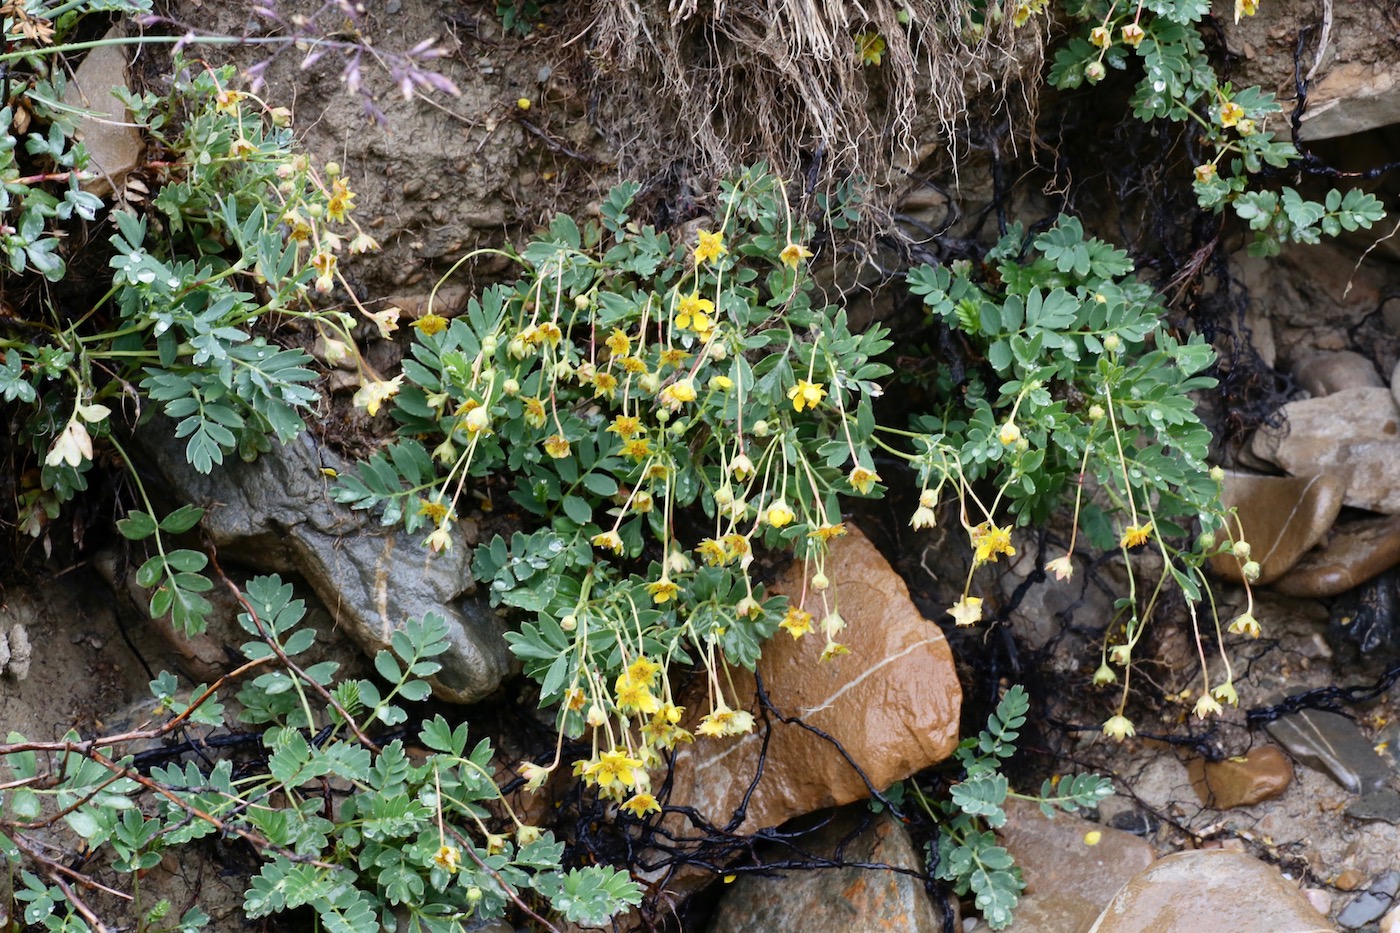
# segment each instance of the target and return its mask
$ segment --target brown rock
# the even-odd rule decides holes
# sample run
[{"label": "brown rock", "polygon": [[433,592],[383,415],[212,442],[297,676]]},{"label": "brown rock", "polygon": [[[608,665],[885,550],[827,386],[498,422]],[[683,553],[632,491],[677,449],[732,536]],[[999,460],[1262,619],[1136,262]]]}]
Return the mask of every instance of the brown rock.
[{"label": "brown rock", "polygon": [[1355,135],[1376,128],[1400,122],[1400,65],[1385,60],[1375,63],[1352,61],[1333,64],[1309,92],[1308,107],[1301,120],[1299,136],[1309,141]]},{"label": "brown rock", "polygon": [[1332,884],[1339,890],[1348,892],[1358,889],[1367,879],[1364,873],[1354,868],[1350,868],[1340,873]]},{"label": "brown rock", "polygon": [[1115,896],[1088,933],[1201,933],[1206,930],[1234,933],[1329,933],[1334,929],[1298,888],[1284,879],[1276,868],[1245,854],[1223,849],[1179,852],[1161,859],[1131,879]]},{"label": "brown rock", "polygon": [[[1155,856],[1151,846],[1139,837],[1066,814],[1046,818],[1037,805],[1013,799],[1007,801],[1008,822],[1001,832],[1003,844],[1014,857],[1028,885],[1008,930],[1012,933],[1083,933],[1123,884],[1153,863]],[[1095,845],[1086,843],[1086,833],[1099,833]]]},{"label": "brown rock", "polygon": [[1198,758],[1188,762],[1188,771],[1195,791],[1204,806],[1220,810],[1250,805],[1279,796],[1286,790],[1293,778],[1293,767],[1287,756],[1274,745],[1263,745],[1250,750],[1246,755],[1214,762]]},{"label": "brown rock", "polygon": [[[1243,537],[1252,547],[1251,557],[1260,564],[1261,572],[1257,584],[1266,585],[1283,576],[1304,554],[1322,540],[1332,526],[1342,506],[1346,487],[1344,479],[1331,475],[1321,474],[1308,477],[1278,477],[1230,471],[1224,481],[1221,499],[1224,508],[1235,508]],[[1237,583],[1243,583],[1240,561],[1226,553],[1211,560],[1212,570],[1221,577]]]},{"label": "brown rock", "polygon": [[[140,129],[131,123],[132,119],[125,106],[112,93],[114,88],[128,86],[126,53],[122,46],[98,46],[89,52],[77,69],[64,94],[64,103],[93,113],[79,118],[76,131],[91,157],[86,171],[99,173],[97,177],[82,182],[82,190],[105,198],[122,184],[127,174],[140,163],[144,145]],[[119,35],[119,27],[113,27],[104,38],[113,38]]]},{"label": "brown rock", "polygon": [[1291,402],[1283,407],[1281,425],[1261,427],[1250,442],[1250,452],[1294,475],[1331,474],[1347,478],[1346,505],[1386,514],[1400,513],[1400,409],[1388,388],[1352,388],[1325,397]]},{"label": "brown rock", "polygon": [[1294,374],[1300,386],[1316,397],[1323,397],[1343,390],[1357,388],[1384,387],[1385,384],[1371,359],[1353,351],[1318,351],[1302,359],[1294,368]]},{"label": "brown rock", "polygon": [[[796,642],[782,631],[767,644],[757,668],[770,701],[783,717],[796,717],[834,739],[875,788],[882,789],[949,756],[957,745],[961,691],[946,641],[936,625],[922,617],[909,598],[904,582],[863,535],[853,529],[849,537],[836,541],[826,569],[848,627],[841,636],[850,653],[823,663],[818,660],[824,644],[815,633]],[[832,743],[796,723],[782,723],[773,718],[762,770],[736,832],[747,833],[778,825],[795,816],[868,797],[870,787]],[[759,724],[748,736],[698,741],[677,753],[670,804],[693,806],[717,827],[729,824],[758,770],[765,740],[754,675],[742,669],[732,672],[736,695],[753,699],[750,708]],[[773,588],[793,595],[803,591],[803,570],[797,564]],[[805,608],[821,617],[820,595],[808,592]]]},{"label": "brown rock", "polygon": [[1335,526],[1322,546],[1304,555],[1293,568],[1272,584],[1274,590],[1287,596],[1317,598],[1334,596],[1356,587],[1400,563],[1400,514],[1387,517],[1346,522]]},{"label": "brown rock", "polygon": [[[806,933],[937,933],[943,929],[941,911],[936,911],[917,877],[886,870],[845,867],[780,873],[769,876],[746,874],[726,891],[708,933],[753,933],[757,931],[802,931]],[[859,824],[860,814],[843,814],[811,840],[801,839],[795,843],[800,850],[830,858],[839,852],[843,861],[880,864],[922,872],[924,860],[902,825],[887,815],[880,815],[869,828],[847,841]],[[790,847],[775,854],[785,859],[791,855]]]}]

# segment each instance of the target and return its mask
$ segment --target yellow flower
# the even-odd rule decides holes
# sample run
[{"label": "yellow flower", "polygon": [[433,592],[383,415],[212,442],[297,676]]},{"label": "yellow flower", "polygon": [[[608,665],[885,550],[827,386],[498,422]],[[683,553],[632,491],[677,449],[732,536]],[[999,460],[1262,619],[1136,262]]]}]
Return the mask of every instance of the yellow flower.
[{"label": "yellow flower", "polygon": [[590,540],[593,546],[603,549],[610,550],[615,554],[620,555],[623,551],[623,542],[619,534],[615,531],[607,531],[593,536]]},{"label": "yellow flower", "polygon": [[646,588],[652,599],[654,604],[661,605],[676,598],[679,592],[679,587],[673,582],[664,576],[660,580],[647,584]]},{"label": "yellow flower", "polygon": [[618,379],[610,373],[602,372],[595,375],[593,381],[595,389],[594,397],[600,397],[612,399],[618,386]]},{"label": "yellow flower", "polygon": [[746,454],[740,453],[729,461],[728,470],[739,480],[746,480],[754,474],[755,470],[755,466],[749,457]]},{"label": "yellow flower", "polygon": [[661,665],[644,656],[639,656],[627,667],[627,675],[636,681],[650,687],[654,684],[655,680],[661,669]]},{"label": "yellow flower", "polygon": [[747,536],[735,533],[724,535],[721,540],[731,559],[746,557],[750,552],[750,545]]},{"label": "yellow flower", "polygon": [[652,794],[643,792],[634,795],[621,805],[621,809],[627,810],[639,818],[644,818],[648,813],[661,811],[660,804]]},{"label": "yellow flower", "polygon": [[432,312],[430,312],[421,316],[410,325],[416,329],[425,336],[433,336],[447,329],[448,325],[447,319]]},{"label": "yellow flower", "polygon": [[715,260],[727,254],[728,250],[724,243],[724,237],[723,232],[710,232],[703,230],[698,230],[698,243],[694,250],[694,258],[697,265]]},{"label": "yellow flower", "polygon": [[678,380],[662,389],[659,395],[659,400],[668,408],[674,411],[679,410],[683,404],[694,401],[697,397],[693,381],[687,378]]},{"label": "yellow flower", "polygon": [[398,327],[398,321],[402,310],[396,306],[390,306],[375,312],[364,311],[364,315],[376,325],[381,339],[387,339]]},{"label": "yellow flower", "polygon": [[559,434],[552,435],[543,442],[544,449],[549,456],[554,459],[562,459],[570,456],[570,445],[566,438]]},{"label": "yellow flower", "polygon": [[847,535],[847,530],[843,523],[838,523],[832,524],[823,524],[808,533],[808,538],[813,538],[825,543],[835,538],[841,537]]},{"label": "yellow flower", "polygon": [[998,437],[1001,443],[1008,446],[1013,444],[1021,438],[1021,431],[1014,421],[1008,421],[1000,430]]},{"label": "yellow flower", "polygon": [[606,788],[615,784],[622,787],[632,787],[638,784],[638,770],[643,765],[640,761],[629,756],[624,750],[615,749],[601,753],[597,761],[588,766],[583,775],[601,787]]},{"label": "yellow flower", "polygon": [[634,416],[618,415],[605,431],[615,434],[624,439],[629,439],[640,432],[644,434],[639,418]]},{"label": "yellow flower", "polygon": [[534,331],[533,340],[535,343],[546,342],[553,346],[558,344],[562,338],[562,332],[558,325],[551,321],[540,324]]},{"label": "yellow flower", "polygon": [[654,498],[651,493],[644,490],[638,490],[632,498],[632,503],[631,508],[634,513],[639,514],[645,514],[653,511],[654,505]]},{"label": "yellow flower", "polygon": [[371,416],[377,415],[381,404],[399,393],[405,375],[401,374],[390,380],[377,380],[366,383],[353,395],[352,402],[354,407],[363,409]]},{"label": "yellow flower", "polygon": [[1235,6],[1234,20],[1237,24],[1242,16],[1253,16],[1257,12],[1258,6],[1258,0],[1236,0]]},{"label": "yellow flower", "polygon": [[1194,174],[1196,183],[1206,184],[1213,180],[1217,174],[1217,167],[1215,163],[1205,163],[1194,168]]},{"label": "yellow flower", "polygon": [[542,400],[536,397],[522,397],[523,407],[523,417],[527,424],[535,429],[543,426],[546,420],[546,412]]},{"label": "yellow flower", "polygon": [[1135,730],[1132,722],[1122,715],[1115,715],[1105,722],[1102,728],[1103,734],[1111,738],[1122,740],[1135,734]]},{"label": "yellow flower", "polygon": [[647,684],[635,680],[626,673],[618,677],[615,684],[615,692],[618,708],[624,712],[639,712],[649,716],[660,709],[660,702],[651,692]]},{"label": "yellow flower", "polygon": [[702,540],[695,549],[707,566],[719,566],[731,559],[729,553],[720,541],[710,538]]},{"label": "yellow flower", "polygon": [[1124,43],[1130,47],[1137,48],[1141,43],[1145,36],[1145,31],[1136,23],[1130,23],[1121,28],[1121,36]]},{"label": "yellow flower", "polygon": [[1212,693],[1215,698],[1223,703],[1227,703],[1233,706],[1238,706],[1239,700],[1237,692],[1232,683],[1228,681],[1212,689]]},{"label": "yellow flower", "polygon": [[620,359],[625,372],[631,374],[644,374],[648,371],[645,362],[636,356],[624,356]]},{"label": "yellow flower", "polygon": [[1091,44],[1101,49],[1109,47],[1112,43],[1111,33],[1107,28],[1101,25],[1096,27],[1091,30],[1090,39]]},{"label": "yellow flower", "polygon": [[1011,544],[1010,529],[983,523],[973,529],[971,537],[975,549],[974,558],[975,565],[996,561],[999,555],[1004,554],[1014,556],[1016,552]]},{"label": "yellow flower", "polygon": [[422,500],[417,515],[426,516],[432,524],[439,524],[448,516],[450,509],[447,504],[439,501]]},{"label": "yellow flower", "polygon": [[953,617],[957,626],[970,626],[982,620],[982,598],[969,596],[963,596],[947,613]]},{"label": "yellow flower", "polygon": [[795,514],[785,501],[780,499],[767,508],[765,515],[768,524],[775,528],[782,528],[791,523],[796,518]]},{"label": "yellow flower", "polygon": [[1120,541],[1121,547],[1130,549],[1146,543],[1149,539],[1153,529],[1153,523],[1149,522],[1145,525],[1129,525],[1124,531]]},{"label": "yellow flower", "polygon": [[860,63],[867,66],[879,66],[886,49],[886,40],[876,32],[863,32],[855,35],[857,57]]},{"label": "yellow flower", "polygon": [[880,482],[881,478],[875,470],[859,465],[852,469],[848,477],[851,486],[863,495],[869,495],[875,483]]},{"label": "yellow flower", "polygon": [[934,527],[936,521],[936,516],[934,512],[931,508],[920,505],[915,511],[910,522],[911,527],[915,530]]},{"label": "yellow flower", "polygon": [[1232,101],[1227,101],[1221,105],[1219,113],[1219,121],[1222,126],[1227,128],[1235,126],[1245,115],[1244,109],[1239,105]]},{"label": "yellow flower", "polygon": [[650,442],[647,438],[641,437],[628,439],[624,444],[623,451],[626,455],[635,460],[643,460],[652,455],[652,450]]},{"label": "yellow flower", "polygon": [[822,384],[800,379],[787,393],[787,398],[791,400],[795,411],[800,413],[806,408],[815,409],[821,402],[826,393]]},{"label": "yellow flower", "polygon": [[432,858],[435,865],[451,874],[455,874],[459,869],[461,858],[461,852],[457,847],[443,843]]},{"label": "yellow flower", "polygon": [[659,353],[659,361],[662,366],[667,366],[678,367],[684,362],[690,358],[691,354],[678,348],[667,348]]},{"label": "yellow flower", "polygon": [[780,261],[795,270],[801,262],[813,256],[813,252],[798,244],[789,242],[779,254]]},{"label": "yellow flower", "polygon": [[689,294],[681,296],[677,304],[675,319],[675,323],[678,328],[694,330],[697,334],[703,335],[712,329],[713,325],[711,315],[714,311],[714,302],[700,297],[696,291]]},{"label": "yellow flower", "polygon": [[790,634],[795,641],[813,630],[813,615],[795,606],[790,605],[779,626]]},{"label": "yellow flower", "polygon": [[606,339],[605,343],[613,357],[622,357],[627,356],[630,351],[630,338],[626,333],[619,329],[614,328]]},{"label": "yellow flower", "polygon": [[343,178],[336,178],[332,183],[331,195],[326,207],[326,215],[331,221],[339,223],[345,222],[347,215],[354,206],[355,194],[351,191]]},{"label": "yellow flower", "polygon": [[1074,569],[1072,560],[1069,555],[1064,555],[1047,563],[1045,569],[1050,573],[1059,581],[1063,582],[1071,579],[1073,575]]},{"label": "yellow flower", "polygon": [[841,655],[849,654],[849,650],[846,646],[829,640],[824,647],[822,652],[819,658],[819,662],[827,662]]},{"label": "yellow flower", "polygon": [[424,542],[424,546],[428,547],[435,554],[450,549],[453,544],[447,524],[437,526]]},{"label": "yellow flower", "polygon": [[239,102],[246,97],[245,93],[230,89],[222,89],[215,94],[215,111],[229,115],[237,115]]}]

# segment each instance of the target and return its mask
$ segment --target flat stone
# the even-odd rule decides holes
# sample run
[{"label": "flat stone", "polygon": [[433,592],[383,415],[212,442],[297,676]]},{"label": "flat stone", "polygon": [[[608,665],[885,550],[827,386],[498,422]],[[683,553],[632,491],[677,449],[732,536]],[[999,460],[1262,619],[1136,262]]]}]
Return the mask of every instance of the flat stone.
[{"label": "flat stone", "polygon": [[1381,821],[1400,826],[1400,793],[1387,788],[1374,793],[1368,794],[1352,801],[1344,811],[1346,816],[1362,821]]},{"label": "flat stone", "polygon": [[[1221,500],[1226,509],[1235,508],[1243,538],[1251,544],[1251,558],[1260,564],[1259,585],[1267,585],[1284,576],[1306,552],[1322,540],[1334,523],[1342,507],[1346,484],[1343,478],[1321,474],[1308,477],[1281,477],[1229,471],[1224,481]],[[1237,583],[1243,583],[1240,561],[1229,553],[1212,558],[1211,568],[1218,576]]]},{"label": "flat stone", "polygon": [[1394,906],[1397,893],[1400,893],[1400,871],[1391,871],[1386,872],[1377,878],[1367,890],[1358,895],[1337,913],[1337,921],[1341,926],[1351,929],[1356,929],[1382,917]]},{"label": "flat stone", "polygon": [[447,621],[449,649],[437,658],[444,666],[432,681],[435,695],[448,702],[471,703],[491,693],[511,669],[512,658],[503,636],[504,623],[475,590],[470,567],[472,551],[463,541],[435,556],[399,525],[384,528],[373,515],[331,501],[323,468],[343,472],[353,467],[304,432],[289,444],[277,444],[250,463],[232,456],[217,470],[205,476],[191,468],[169,422],[155,420],[138,431],[137,440],[164,475],[175,500],[205,507],[202,529],[224,558],[264,572],[295,573],[304,578],[344,631],[370,655],[388,646],[392,633],[409,619],[435,613]]},{"label": "flat stone", "polygon": [[1391,910],[1383,917],[1378,927],[1379,933],[1400,933],[1400,907]]},{"label": "flat stone", "polygon": [[[847,626],[841,637],[850,654],[820,663],[823,641],[815,632],[796,642],[782,631],[766,644],[757,669],[771,703],[785,717],[794,717],[834,738],[879,791],[949,756],[957,746],[961,691],[948,645],[938,626],[924,618],[909,597],[905,583],[866,538],[853,528],[847,537],[835,540],[826,570]],[[774,716],[761,774],[742,813],[737,812],[759,766],[766,742],[754,675],[740,668],[731,672],[735,695],[745,699],[758,724],[752,734],[685,745],[676,755],[670,804],[692,806],[710,823],[721,828],[738,819],[733,831],[747,834],[778,825],[795,816],[869,797],[867,783],[832,744],[797,723],[781,723]],[[803,567],[797,563],[772,588],[797,600],[803,591]],[[808,589],[804,608],[821,618],[821,595]],[[703,701],[687,705],[701,715]]]},{"label": "flat stone", "polygon": [[1348,389],[1359,388],[1386,387],[1373,361],[1361,354],[1353,351],[1317,351],[1299,361],[1294,368],[1294,375],[1300,386],[1316,398],[1323,397]]},{"label": "flat stone", "polygon": [[1347,486],[1344,502],[1349,506],[1387,514],[1400,513],[1400,406],[1387,388],[1352,388],[1320,398],[1290,402],[1281,409],[1282,425],[1260,427],[1250,442],[1251,453],[1296,476],[1324,473],[1346,478]]},{"label": "flat stone", "polygon": [[1251,805],[1277,797],[1284,793],[1293,779],[1293,767],[1287,756],[1277,746],[1263,745],[1250,750],[1246,755],[1212,762],[1197,757],[1188,763],[1188,771],[1194,790],[1204,806],[1220,810]]},{"label": "flat stone", "polygon": [[1375,751],[1370,741],[1353,721],[1339,714],[1316,710],[1305,710],[1300,712],[1286,715],[1268,724],[1265,730],[1297,760],[1312,769],[1329,775],[1339,784],[1352,793],[1369,793],[1382,789],[1391,770]]},{"label": "flat stone", "polygon": [[1368,130],[1400,123],[1400,66],[1388,58],[1374,63],[1357,61],[1334,64],[1317,83],[1309,88],[1308,106],[1301,119],[1298,137],[1308,141],[1354,135]]},{"label": "flat stone", "polygon": [[1400,514],[1385,517],[1352,521],[1335,525],[1322,545],[1303,555],[1294,567],[1272,584],[1274,590],[1288,596],[1315,598],[1336,596],[1361,585],[1400,564]]},{"label": "flat stone", "polygon": [[1244,853],[1223,849],[1182,851],[1161,859],[1131,879],[1114,897],[1087,933],[1202,933],[1207,930],[1234,933],[1329,933],[1333,928],[1296,886],[1286,881],[1276,868]]},{"label": "flat stone", "polygon": [[[76,130],[89,155],[87,171],[98,175],[81,183],[82,189],[99,197],[108,197],[120,186],[128,173],[139,164],[144,150],[144,141],[140,128],[134,125],[126,106],[111,92],[118,87],[128,87],[126,51],[123,46],[109,45],[92,48],[76,70],[64,93],[64,104],[92,112],[78,119]],[[113,26],[103,40],[122,36],[122,30]]]},{"label": "flat stone", "polygon": [[[1046,817],[1035,804],[1015,799],[1006,801],[1007,823],[1001,831],[1002,842],[1021,869],[1027,886],[1008,929],[1012,933],[1083,933],[1123,885],[1154,862],[1155,854],[1150,845],[1135,835],[1096,824],[1071,814],[1057,814],[1054,818]],[[1085,839],[1098,839],[1092,846]]]},{"label": "flat stone", "polygon": [[[917,876],[886,870],[842,867],[782,871],[770,875],[744,874],[724,893],[708,933],[751,933],[755,931],[801,931],[813,933],[942,933],[942,913],[934,908]],[[859,825],[860,814],[843,814],[811,838],[799,838],[794,844],[803,851],[826,858],[839,857],[841,861],[881,864],[923,872],[923,857],[902,825],[885,813],[875,818],[872,825],[850,838]],[[786,847],[772,854],[785,861],[792,856],[792,848]]]}]

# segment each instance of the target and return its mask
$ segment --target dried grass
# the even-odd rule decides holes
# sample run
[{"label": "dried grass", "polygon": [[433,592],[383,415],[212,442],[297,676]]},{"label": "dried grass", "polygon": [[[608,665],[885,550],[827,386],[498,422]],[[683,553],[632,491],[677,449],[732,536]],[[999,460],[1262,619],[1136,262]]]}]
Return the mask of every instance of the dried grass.
[{"label": "dried grass", "polygon": [[[635,178],[682,172],[694,187],[705,189],[716,176],[762,159],[788,178],[804,172],[823,189],[840,179],[863,178],[872,193],[893,195],[905,177],[937,152],[946,154],[956,172],[961,140],[973,119],[996,115],[1006,107],[1009,95],[1040,71],[1044,22],[1013,29],[1008,16],[978,32],[970,28],[968,0],[672,0],[668,9],[655,0],[593,0],[588,35],[601,100],[609,102],[597,117],[618,154],[620,171]],[[866,66],[858,59],[856,35],[877,32],[887,44],[880,66]],[[901,8],[910,14],[908,25],[898,22]]]}]

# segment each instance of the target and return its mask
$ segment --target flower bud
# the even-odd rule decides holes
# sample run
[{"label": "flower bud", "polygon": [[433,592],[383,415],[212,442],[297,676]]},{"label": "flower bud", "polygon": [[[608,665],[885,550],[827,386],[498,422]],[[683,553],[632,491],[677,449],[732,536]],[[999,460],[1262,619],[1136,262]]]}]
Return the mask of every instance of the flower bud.
[{"label": "flower bud", "polygon": [[1106,68],[1100,61],[1093,61],[1085,65],[1084,72],[1085,77],[1091,84],[1099,82],[1106,74]]},{"label": "flower bud", "polygon": [[481,351],[486,356],[493,356],[496,352],[498,345],[497,337],[493,334],[483,338],[481,342]]},{"label": "flower bud", "polygon": [[1254,582],[1258,580],[1261,572],[1260,564],[1256,561],[1251,560],[1246,562],[1242,565],[1241,571],[1245,579],[1250,582]]},{"label": "flower bud", "polygon": [[1211,468],[1209,472],[1210,478],[1217,483],[1222,483],[1225,478],[1225,471],[1218,465]]},{"label": "flower bud", "polygon": [[1232,553],[1239,561],[1247,561],[1251,553],[1251,546],[1246,540],[1239,540],[1234,543],[1232,547]]},{"label": "flower bud", "polygon": [[1109,334],[1103,340],[1103,344],[1104,348],[1107,352],[1114,353],[1121,349],[1122,343],[1121,338],[1116,334]]},{"label": "flower bud", "polygon": [[514,397],[520,392],[520,384],[515,378],[507,378],[502,385],[502,393],[508,397]]},{"label": "flower bud", "polygon": [[1217,542],[1216,535],[1212,532],[1207,531],[1202,533],[1198,536],[1197,543],[1198,548],[1203,552],[1207,552],[1213,550],[1216,546]]},{"label": "flower bud", "polygon": [[566,632],[573,632],[577,627],[577,618],[575,614],[569,613],[560,620],[560,628]]},{"label": "flower bud", "polygon": [[769,423],[765,420],[758,420],[752,427],[752,432],[755,437],[760,439],[765,438],[769,435],[771,429]]},{"label": "flower bud", "polygon": [[830,583],[829,579],[825,573],[819,571],[812,577],[811,584],[814,590],[818,592],[824,591],[829,587]]}]

